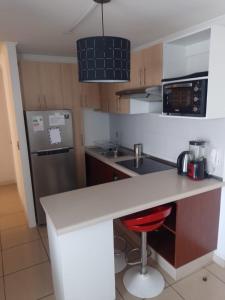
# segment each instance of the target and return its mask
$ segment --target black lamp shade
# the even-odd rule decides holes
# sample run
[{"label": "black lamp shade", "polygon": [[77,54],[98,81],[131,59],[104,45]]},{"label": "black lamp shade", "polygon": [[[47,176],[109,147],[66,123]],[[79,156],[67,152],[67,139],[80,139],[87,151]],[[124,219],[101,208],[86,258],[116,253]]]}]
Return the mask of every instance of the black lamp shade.
[{"label": "black lamp shade", "polygon": [[105,36],[99,36],[95,37],[91,37],[79,39],[77,42],[77,52],[79,71],[79,82],[126,82],[130,80],[130,41],[126,39],[117,37]]}]

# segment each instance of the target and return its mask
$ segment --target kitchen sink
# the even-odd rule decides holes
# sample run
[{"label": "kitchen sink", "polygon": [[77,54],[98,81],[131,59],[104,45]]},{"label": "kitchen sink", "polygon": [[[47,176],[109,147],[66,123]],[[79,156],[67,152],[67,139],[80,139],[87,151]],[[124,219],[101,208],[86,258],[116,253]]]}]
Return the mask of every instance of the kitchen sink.
[{"label": "kitchen sink", "polygon": [[127,152],[129,151],[117,150],[108,150],[100,152],[100,154],[106,157],[113,158],[121,157],[129,155],[130,153]]}]

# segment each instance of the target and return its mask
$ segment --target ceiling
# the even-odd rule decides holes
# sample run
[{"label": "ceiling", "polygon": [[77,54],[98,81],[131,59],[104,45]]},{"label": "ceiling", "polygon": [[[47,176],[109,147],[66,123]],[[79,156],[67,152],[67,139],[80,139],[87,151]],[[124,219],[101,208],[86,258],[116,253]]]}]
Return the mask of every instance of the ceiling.
[{"label": "ceiling", "polygon": [[[93,0],[0,0],[0,40],[17,41],[19,52],[26,53],[54,55],[69,56],[74,56],[75,50],[75,42],[78,38],[101,34],[101,18],[99,5],[85,18],[79,24],[71,33],[70,31],[80,19],[94,5]],[[116,35],[130,39],[133,47],[134,48],[158,39],[175,32],[203,22],[221,15],[225,14],[225,0],[116,0],[111,0],[111,3],[105,4],[104,8],[105,14],[105,35]]]}]

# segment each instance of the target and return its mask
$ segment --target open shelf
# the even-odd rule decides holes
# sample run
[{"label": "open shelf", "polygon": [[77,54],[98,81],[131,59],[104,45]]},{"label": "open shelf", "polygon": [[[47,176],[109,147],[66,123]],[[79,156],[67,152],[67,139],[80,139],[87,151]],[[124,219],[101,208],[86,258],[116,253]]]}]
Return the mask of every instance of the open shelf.
[{"label": "open shelf", "polygon": [[171,232],[171,233],[176,234],[176,202],[169,204],[172,206],[172,210],[170,215],[166,218],[165,223],[164,222],[163,227]]},{"label": "open shelf", "polygon": [[198,32],[184,36],[175,40],[170,41],[164,44],[164,64],[163,77],[166,78],[176,77],[183,76],[193,73],[205,71],[209,71],[209,54],[211,33],[211,29],[209,28]]},{"label": "open shelf", "polygon": [[163,227],[160,230],[149,233],[148,234],[148,244],[159,254],[165,259],[172,265],[176,264],[175,263],[175,235],[168,230]]}]

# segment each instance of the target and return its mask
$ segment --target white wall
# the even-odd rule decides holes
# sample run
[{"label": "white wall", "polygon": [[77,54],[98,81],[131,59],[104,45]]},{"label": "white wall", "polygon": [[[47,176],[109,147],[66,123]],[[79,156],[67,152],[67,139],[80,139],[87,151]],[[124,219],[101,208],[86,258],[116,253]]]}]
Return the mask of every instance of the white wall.
[{"label": "white wall", "polygon": [[214,174],[221,177],[223,176],[223,158],[225,150],[225,140],[221,134],[225,129],[225,119],[209,120],[185,119],[160,117],[162,116],[151,114],[147,114],[143,115],[137,115],[133,116],[125,115],[122,116],[118,115],[111,115],[110,120],[111,130],[111,139],[115,138],[116,130],[119,134],[120,140],[123,146],[133,148],[133,144],[139,142],[144,144],[144,152],[170,161],[175,162],[180,152],[184,150],[188,150],[189,144],[189,140],[200,138],[209,141],[209,145],[219,151],[221,160],[220,159],[220,164],[215,170]]},{"label": "white wall", "polygon": [[15,182],[14,161],[13,162],[12,147],[11,140],[10,136],[9,123],[7,111],[6,102],[5,96],[1,68],[0,70],[0,145],[1,143],[0,152],[0,185],[6,184],[13,183]]},{"label": "white wall", "polygon": [[17,186],[27,217],[30,228],[36,225],[34,207],[32,188],[27,146],[23,112],[18,67],[16,49],[16,44],[5,42],[0,44],[0,59],[5,93],[9,120],[10,132],[11,136],[15,170]]},{"label": "white wall", "polygon": [[95,145],[95,141],[108,141],[110,138],[110,125],[109,114],[92,110],[85,109],[83,112],[84,128],[85,144],[86,146],[90,146]]}]

